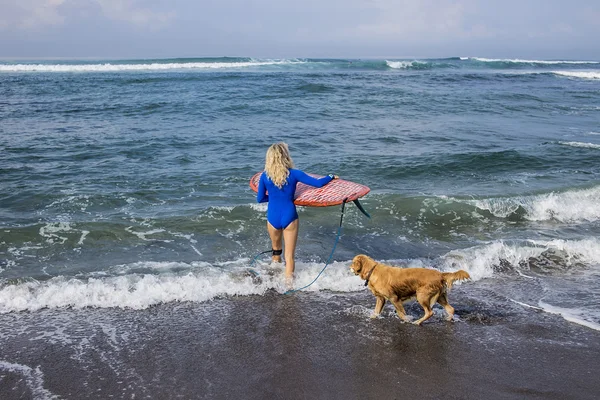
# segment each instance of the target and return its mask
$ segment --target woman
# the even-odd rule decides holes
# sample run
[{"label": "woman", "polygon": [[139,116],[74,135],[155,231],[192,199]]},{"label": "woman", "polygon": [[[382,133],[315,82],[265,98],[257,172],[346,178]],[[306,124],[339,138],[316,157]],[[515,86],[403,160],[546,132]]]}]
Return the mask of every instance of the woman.
[{"label": "woman", "polygon": [[301,171],[294,168],[287,144],[283,143],[275,143],[268,148],[266,155],[265,170],[262,174],[259,181],[257,197],[257,202],[268,202],[267,219],[267,228],[272,244],[272,260],[280,263],[283,245],[282,238],[285,243],[285,273],[286,281],[291,284],[295,268],[294,254],[298,235],[299,220],[294,203],[294,197],[297,183],[301,182],[310,186],[321,187],[338,177],[332,174],[318,179],[312,177]]}]

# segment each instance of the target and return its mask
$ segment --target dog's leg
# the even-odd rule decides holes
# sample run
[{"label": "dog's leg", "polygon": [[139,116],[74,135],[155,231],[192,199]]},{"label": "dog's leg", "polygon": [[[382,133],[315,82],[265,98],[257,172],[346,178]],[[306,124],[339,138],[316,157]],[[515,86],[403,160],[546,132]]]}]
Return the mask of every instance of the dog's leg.
[{"label": "dog's leg", "polygon": [[438,303],[443,306],[449,316],[446,318],[448,321],[452,321],[453,319],[454,314],[455,310],[454,309],[448,302],[447,296],[446,293],[442,293],[438,299]]},{"label": "dog's leg", "polygon": [[417,300],[419,303],[423,308],[425,312],[424,316],[418,320],[414,322],[414,324],[419,325],[420,325],[434,314],[431,308],[431,296],[426,295],[422,294],[417,294]]},{"label": "dog's leg", "polygon": [[381,313],[385,304],[386,300],[384,297],[378,296],[375,298],[377,299],[375,308],[373,313],[371,316],[371,318],[375,318],[379,316]]},{"label": "dog's leg", "polygon": [[398,317],[404,321],[405,322],[409,322],[411,321],[407,318],[406,313],[401,300],[396,296],[392,297],[390,297],[390,301],[394,306],[396,310]]}]

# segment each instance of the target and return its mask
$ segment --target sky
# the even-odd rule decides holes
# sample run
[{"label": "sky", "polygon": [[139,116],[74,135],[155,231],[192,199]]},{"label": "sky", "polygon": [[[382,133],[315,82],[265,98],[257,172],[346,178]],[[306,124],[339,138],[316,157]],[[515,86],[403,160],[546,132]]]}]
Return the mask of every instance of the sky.
[{"label": "sky", "polygon": [[538,59],[600,60],[600,0],[289,0],[0,0],[0,58],[160,58],[233,56],[263,58],[417,58],[472,57]]}]

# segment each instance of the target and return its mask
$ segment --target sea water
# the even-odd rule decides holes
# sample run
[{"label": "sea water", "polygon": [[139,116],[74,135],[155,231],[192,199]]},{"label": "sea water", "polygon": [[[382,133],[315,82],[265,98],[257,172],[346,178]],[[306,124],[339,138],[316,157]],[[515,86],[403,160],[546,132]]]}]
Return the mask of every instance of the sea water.
[{"label": "sea water", "polygon": [[[350,203],[345,211],[342,234],[331,263],[318,281],[305,290],[317,295],[331,292],[349,296],[365,287],[347,268],[353,256],[361,252],[394,265],[468,271],[476,284],[486,285],[524,307],[540,308],[597,330],[600,322],[600,63],[593,60],[523,60],[460,58],[389,60],[205,58],[201,59],[138,60],[0,61],[0,314],[97,308],[137,310],[164,303],[206,301],[225,296],[262,295],[269,291],[286,292],[280,267],[270,265],[269,256],[259,258],[253,267],[262,275],[259,282],[245,271],[256,254],[270,248],[265,219],[266,204],[258,204],[248,184],[251,175],[263,169],[266,148],[274,142],[287,141],[297,168],[316,174],[333,173],[372,188],[362,203],[373,218],[367,219]],[[324,266],[335,241],[341,208],[299,208],[301,225],[297,253],[297,287],[309,284]]]}]

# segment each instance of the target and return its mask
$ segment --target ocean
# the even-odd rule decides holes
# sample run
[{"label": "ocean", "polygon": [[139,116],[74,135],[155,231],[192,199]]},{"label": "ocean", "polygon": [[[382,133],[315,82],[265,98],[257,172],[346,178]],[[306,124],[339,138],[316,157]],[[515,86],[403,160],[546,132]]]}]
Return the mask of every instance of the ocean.
[{"label": "ocean", "polygon": [[[469,308],[450,298],[462,323],[479,324],[491,319],[506,326],[514,313],[521,318],[534,314],[550,325],[563,324],[597,338],[600,325],[600,61],[588,60],[524,60],[473,58],[360,60],[324,59],[280,59],[224,58],[137,60],[4,60],[0,62],[0,341],[0,382],[4,387],[3,397],[78,398],[106,395],[127,398],[152,396],[155,383],[172,388],[160,398],[192,396],[176,378],[142,374],[124,360],[134,341],[152,354],[151,317],[184,331],[192,326],[208,333],[237,303],[245,306],[236,319],[259,308],[264,319],[270,304],[288,304],[292,296],[315,314],[332,301],[340,324],[367,331],[374,300],[348,266],[359,252],[394,266],[468,271],[473,280],[455,288],[458,298],[479,304]],[[346,206],[342,233],[331,263],[315,283],[299,293],[287,296],[281,269],[265,255],[252,263],[262,279],[256,280],[246,271],[257,254],[270,248],[265,213],[248,184],[250,177],[263,169],[266,148],[278,140],[287,142],[297,167],[309,173],[336,175],[372,188],[361,202],[372,218],[368,219],[351,203]],[[296,257],[296,288],[310,283],[324,267],[336,239],[340,206],[323,208],[299,207],[300,232]],[[24,347],[31,356],[47,346],[56,346],[49,358],[78,365],[72,387],[55,386],[45,362],[21,356]],[[444,324],[440,307],[423,328]],[[174,365],[190,357],[170,349],[168,354]],[[389,327],[405,326],[386,308]],[[197,397],[228,397],[213,388]],[[207,325],[192,325],[195,312]],[[408,307],[409,314],[417,319],[422,310]],[[111,385],[101,386],[97,373],[109,380]],[[498,305],[512,312],[499,318]],[[226,325],[246,329],[240,320]],[[379,341],[377,330],[366,335]]]}]

